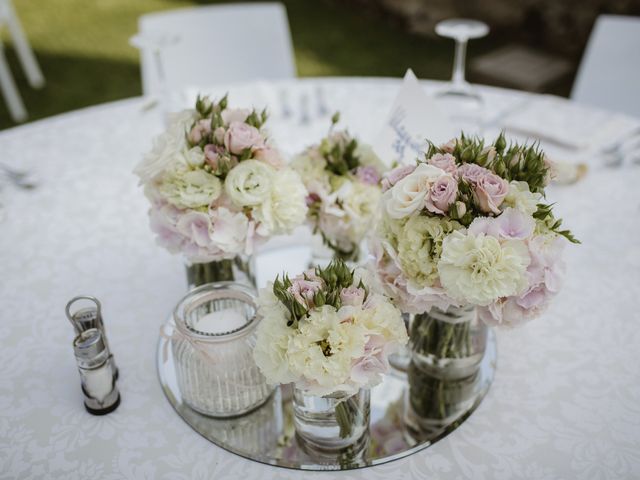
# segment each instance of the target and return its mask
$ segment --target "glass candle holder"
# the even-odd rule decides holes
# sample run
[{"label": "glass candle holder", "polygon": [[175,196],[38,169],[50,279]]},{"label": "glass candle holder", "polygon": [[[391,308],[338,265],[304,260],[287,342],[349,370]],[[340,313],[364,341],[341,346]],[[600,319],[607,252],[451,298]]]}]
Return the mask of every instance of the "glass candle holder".
[{"label": "glass candle holder", "polygon": [[252,353],[255,345],[255,331],[258,323],[255,290],[247,286],[231,282],[220,282],[201,286],[190,291],[178,304],[174,312],[175,329],[171,341],[176,367],[176,375],[179,389],[186,404],[200,413],[215,417],[230,417],[244,414],[264,404],[274,390],[267,384],[254,361]]}]

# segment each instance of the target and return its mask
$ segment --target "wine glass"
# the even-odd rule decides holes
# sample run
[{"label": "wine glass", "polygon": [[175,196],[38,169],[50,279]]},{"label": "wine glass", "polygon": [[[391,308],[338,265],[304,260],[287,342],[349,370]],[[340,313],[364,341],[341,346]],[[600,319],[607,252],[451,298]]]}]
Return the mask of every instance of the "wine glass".
[{"label": "wine glass", "polygon": [[161,111],[164,116],[171,111],[170,99],[170,95],[165,68],[163,61],[163,55],[167,47],[173,46],[180,42],[180,37],[176,34],[165,32],[140,32],[129,39],[129,44],[143,52],[150,52],[152,55],[154,67],[156,71],[158,82],[158,93],[152,96],[144,107],[150,109],[159,104]]},{"label": "wine glass", "polygon": [[480,21],[468,19],[450,19],[439,22],[435,27],[435,33],[442,37],[455,39],[455,53],[451,80],[447,86],[435,94],[436,98],[457,126],[468,132],[480,133],[482,126],[483,100],[481,96],[474,87],[467,82],[465,78],[466,48],[469,40],[486,36],[489,31],[488,25]]}]

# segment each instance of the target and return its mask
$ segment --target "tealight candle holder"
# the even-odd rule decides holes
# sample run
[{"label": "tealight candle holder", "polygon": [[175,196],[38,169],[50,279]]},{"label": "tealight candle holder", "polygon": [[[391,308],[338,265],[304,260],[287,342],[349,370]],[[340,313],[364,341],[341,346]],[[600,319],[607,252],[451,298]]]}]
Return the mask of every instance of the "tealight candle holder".
[{"label": "tealight candle holder", "polygon": [[266,382],[255,363],[252,354],[255,344],[255,330],[258,323],[255,291],[248,286],[231,282],[219,282],[204,285],[191,291],[179,302],[174,311],[175,329],[171,341],[176,370],[178,386],[185,403],[198,412],[213,417],[230,417],[244,414],[262,405],[274,391]]}]

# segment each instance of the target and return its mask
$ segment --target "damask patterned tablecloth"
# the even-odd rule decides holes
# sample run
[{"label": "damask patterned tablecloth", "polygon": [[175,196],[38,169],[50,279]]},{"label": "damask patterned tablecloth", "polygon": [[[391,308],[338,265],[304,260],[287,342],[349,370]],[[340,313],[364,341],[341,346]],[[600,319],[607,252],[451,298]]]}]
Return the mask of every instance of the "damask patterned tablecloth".
[{"label": "damask patterned tablecloth", "polygon": [[[157,246],[147,224],[147,203],[131,171],[161,126],[157,112],[143,110],[144,99],[133,99],[75,112],[0,133],[0,161],[38,173],[42,185],[30,192],[4,186],[0,194],[4,218],[0,224],[0,478],[7,479],[299,479],[303,474],[242,459],[207,442],[179,418],[165,399],[156,375],[155,354],[159,328],[186,288],[182,261]],[[640,166],[605,170],[590,154],[591,168],[586,178],[572,186],[553,186],[549,193],[557,212],[584,244],[566,249],[568,272],[563,291],[542,318],[514,331],[498,331],[498,367],[494,385],[478,409],[459,429],[421,453],[377,467],[337,473],[304,472],[304,478],[379,479],[565,479],[640,479],[640,315],[637,310],[640,298]],[[64,315],[65,302],[78,293],[91,293],[103,301],[106,328],[120,371],[121,406],[111,415],[95,418],[84,411],[71,345],[72,329]],[[400,85],[396,80],[330,79],[321,81],[329,106],[342,109],[346,126],[366,139],[375,134]],[[328,126],[327,118],[305,125],[281,118],[275,106],[272,135],[291,152],[318,138]],[[538,97],[485,88],[488,108],[497,111],[525,98],[535,102]],[[286,89],[291,98],[318,85],[317,80],[259,86],[262,91]],[[238,87],[238,99],[260,89]]]}]

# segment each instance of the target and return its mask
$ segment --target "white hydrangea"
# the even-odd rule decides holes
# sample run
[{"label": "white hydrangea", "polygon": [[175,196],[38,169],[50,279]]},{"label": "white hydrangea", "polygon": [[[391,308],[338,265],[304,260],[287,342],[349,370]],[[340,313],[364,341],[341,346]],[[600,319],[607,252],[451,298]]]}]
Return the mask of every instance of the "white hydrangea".
[{"label": "white hydrangea", "polygon": [[530,257],[527,246],[523,241],[515,240],[501,242],[496,238],[482,233],[476,236],[469,232],[465,233],[457,231],[446,237],[443,243],[441,256],[438,266],[441,284],[453,299],[480,306],[486,306],[499,298],[519,294],[528,286],[526,270],[530,262]]},{"label": "white hydrangea", "polygon": [[187,209],[192,208],[207,207],[215,200],[219,197],[222,192],[222,185],[219,179],[215,176],[201,169],[192,170],[183,164],[178,164],[168,173],[163,178],[158,188],[160,192],[167,201],[178,208]]}]

